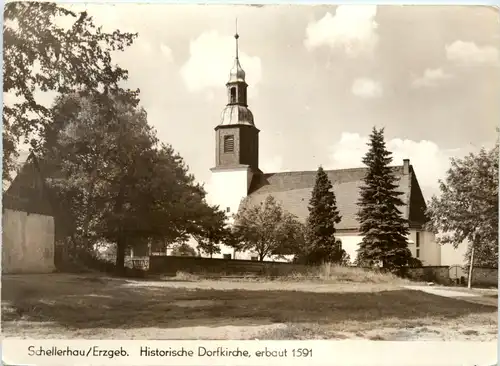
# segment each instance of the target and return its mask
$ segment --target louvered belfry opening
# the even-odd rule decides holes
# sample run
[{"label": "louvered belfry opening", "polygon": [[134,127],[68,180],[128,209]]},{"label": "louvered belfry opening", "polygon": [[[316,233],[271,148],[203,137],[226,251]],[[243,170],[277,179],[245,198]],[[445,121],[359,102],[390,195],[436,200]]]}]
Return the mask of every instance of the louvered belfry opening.
[{"label": "louvered belfry opening", "polygon": [[227,135],[229,136],[224,136],[224,153],[227,153],[234,152],[234,135]]}]

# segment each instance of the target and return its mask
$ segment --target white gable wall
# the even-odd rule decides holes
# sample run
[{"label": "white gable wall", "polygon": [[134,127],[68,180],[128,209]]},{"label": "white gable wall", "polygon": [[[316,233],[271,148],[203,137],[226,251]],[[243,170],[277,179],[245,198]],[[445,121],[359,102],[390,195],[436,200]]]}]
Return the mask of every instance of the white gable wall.
[{"label": "white gable wall", "polygon": [[2,273],[49,273],[55,270],[54,258],[55,252],[55,234],[54,217],[35,214],[29,214],[25,212],[10,210],[6,209],[3,213],[2,220]]}]

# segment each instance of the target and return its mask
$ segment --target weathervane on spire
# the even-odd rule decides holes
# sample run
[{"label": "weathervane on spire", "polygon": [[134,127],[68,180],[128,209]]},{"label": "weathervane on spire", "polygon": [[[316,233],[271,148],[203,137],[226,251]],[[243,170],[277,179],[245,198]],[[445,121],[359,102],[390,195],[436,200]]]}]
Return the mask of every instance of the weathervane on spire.
[{"label": "weathervane on spire", "polygon": [[238,52],[238,41],[239,37],[237,27],[237,17],[236,19],[235,26],[236,32],[234,36],[234,37],[236,41],[236,59],[240,58],[239,57]]},{"label": "weathervane on spire", "polygon": [[239,41],[238,43],[239,36],[237,26],[237,19],[236,17],[235,32],[234,38],[235,38],[236,53],[233,67],[230,72],[230,78],[229,82],[245,82],[245,73],[240,64],[239,57]]}]

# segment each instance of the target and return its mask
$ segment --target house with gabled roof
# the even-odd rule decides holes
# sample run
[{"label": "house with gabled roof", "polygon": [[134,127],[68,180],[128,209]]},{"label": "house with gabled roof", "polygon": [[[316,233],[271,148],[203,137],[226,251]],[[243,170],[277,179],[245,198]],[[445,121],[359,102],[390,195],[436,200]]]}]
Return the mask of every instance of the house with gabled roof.
[{"label": "house with gabled roof", "polygon": [[[255,125],[254,116],[248,107],[246,75],[240,64],[237,50],[234,65],[230,72],[229,80],[226,85],[228,102],[222,113],[220,122],[215,128],[216,139],[215,144],[215,167],[211,169],[212,173],[211,195],[214,201],[230,215],[238,212],[243,206],[260,204],[268,195],[272,195],[289,212],[295,215],[300,221],[305,222],[308,215],[308,206],[316,176],[316,171],[264,173],[259,169],[259,130]],[[408,221],[410,227],[409,248],[414,256],[422,261],[424,265],[441,265],[441,247],[436,242],[434,234],[425,229],[426,217],[425,218],[426,204],[415,171],[409,159],[404,159],[401,165],[392,167],[395,176],[399,178],[399,191],[403,193],[401,197],[404,203],[400,209],[401,213]],[[357,220],[359,190],[367,171],[366,167],[325,171],[333,186],[342,220],[337,226],[337,233],[343,247],[350,256],[351,260],[355,260],[358,246],[362,239],[359,232],[359,224]],[[237,253],[223,246],[222,254],[232,253],[234,259],[250,259],[256,255],[249,253]],[[238,50],[238,37],[236,33],[236,49]]]},{"label": "house with gabled roof", "polygon": [[56,241],[57,237],[64,236],[65,230],[59,204],[53,192],[50,188],[43,172],[42,164],[34,153],[30,153],[19,171],[3,194],[2,199],[2,273],[49,273],[55,270]]}]

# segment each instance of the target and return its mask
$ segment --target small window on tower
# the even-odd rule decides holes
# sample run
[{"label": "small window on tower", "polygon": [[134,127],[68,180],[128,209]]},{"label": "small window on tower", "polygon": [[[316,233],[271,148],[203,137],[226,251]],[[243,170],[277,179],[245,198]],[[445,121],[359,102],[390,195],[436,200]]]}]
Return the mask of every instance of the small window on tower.
[{"label": "small window on tower", "polygon": [[230,90],[230,103],[236,103],[236,87],[232,87]]},{"label": "small window on tower", "polygon": [[231,212],[230,211],[230,207],[227,207],[226,210],[227,213]]},{"label": "small window on tower", "polygon": [[416,248],[419,248],[420,246],[420,232],[416,232]]},{"label": "small window on tower", "polygon": [[420,256],[420,249],[416,249],[416,258],[418,259]]},{"label": "small window on tower", "polygon": [[227,135],[229,136],[224,136],[224,153],[229,153],[234,151],[234,136],[232,135]]}]

